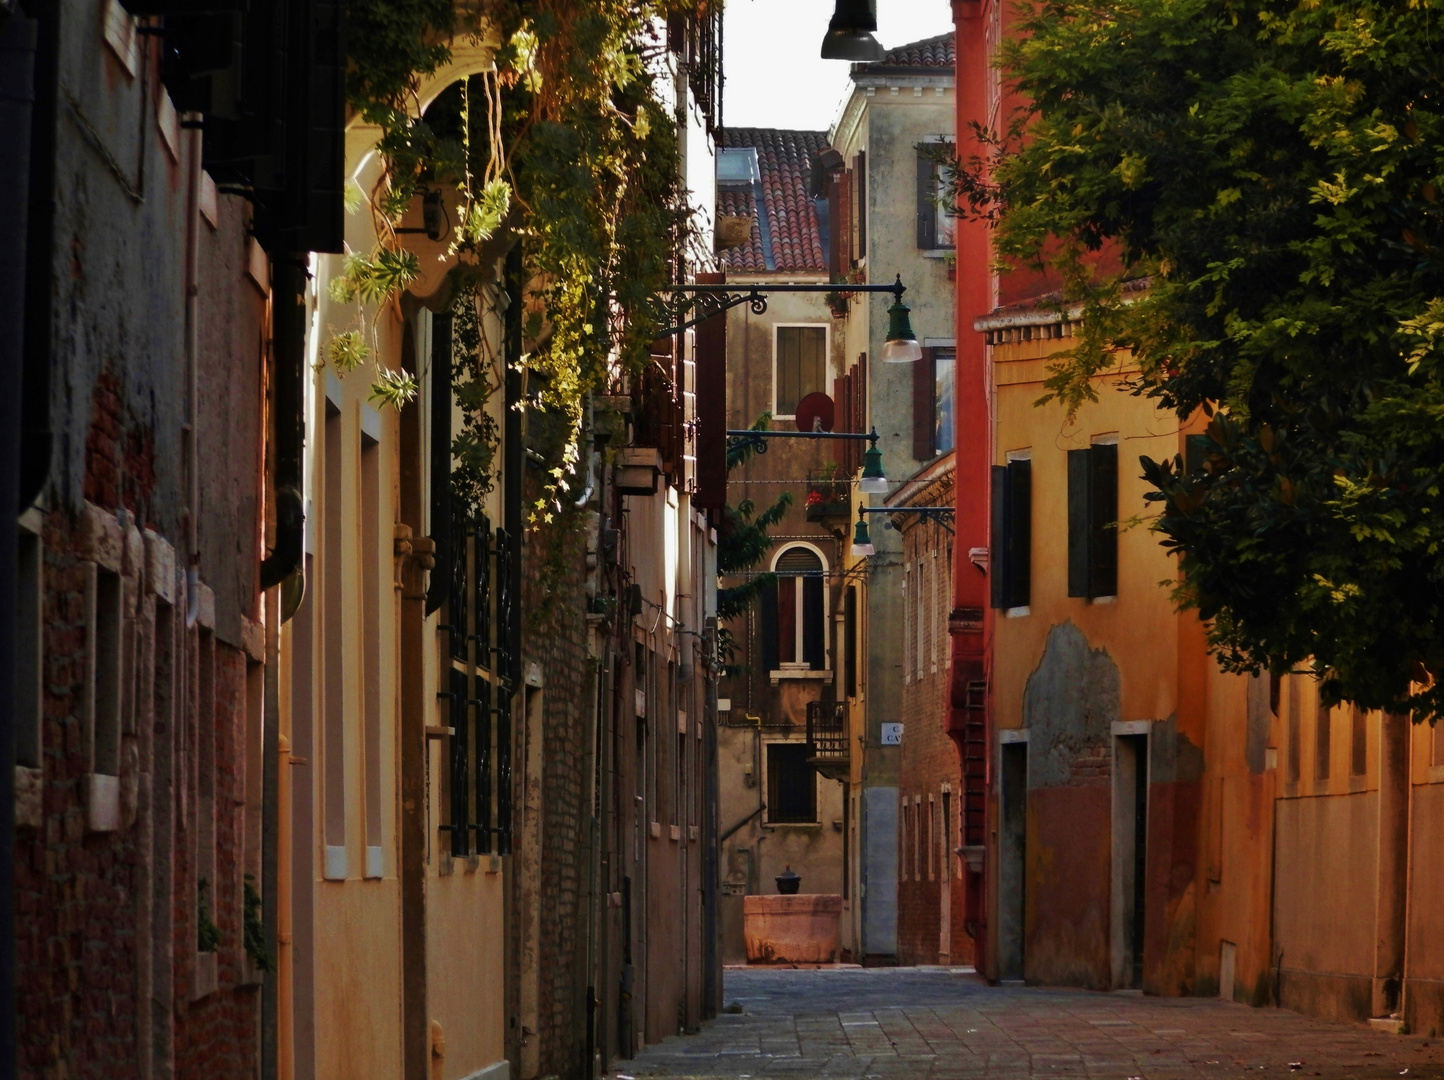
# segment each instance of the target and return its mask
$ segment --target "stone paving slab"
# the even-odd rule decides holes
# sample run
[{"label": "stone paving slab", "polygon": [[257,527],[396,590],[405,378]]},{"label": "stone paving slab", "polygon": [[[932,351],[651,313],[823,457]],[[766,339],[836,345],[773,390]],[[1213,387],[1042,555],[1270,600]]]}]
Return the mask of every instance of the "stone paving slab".
[{"label": "stone paving slab", "polygon": [[727,970],[723,998],[744,1011],[720,1016],[695,1035],[670,1038],[615,1066],[613,1076],[662,1080],[792,1080],[803,1077],[856,1080],[1188,1080],[1229,1077],[1444,1080],[1444,1039],[1386,1034],[1361,1025],[1333,1024],[1280,1009],[1256,1009],[1212,999],[1146,997],[1136,993],[1102,993],[1014,986],[991,987],[967,969],[822,969],[814,970]]}]

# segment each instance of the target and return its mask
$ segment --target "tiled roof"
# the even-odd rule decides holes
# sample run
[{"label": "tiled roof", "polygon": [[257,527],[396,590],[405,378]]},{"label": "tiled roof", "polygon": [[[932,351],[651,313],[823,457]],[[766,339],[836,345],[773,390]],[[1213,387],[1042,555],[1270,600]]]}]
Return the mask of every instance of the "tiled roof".
[{"label": "tiled roof", "polygon": [[[809,193],[812,157],[827,148],[827,132],[756,128],[728,128],[721,133],[723,148],[756,148],[763,201],[775,270],[781,272],[826,273],[821,227]],[[747,245],[724,250],[719,257],[724,270],[735,272],[765,272],[769,269],[764,258],[764,234],[753,192],[741,186],[719,187],[717,213],[753,217],[752,237]]]},{"label": "tiled roof", "polygon": [[954,70],[956,63],[953,33],[945,34],[889,49],[882,60],[872,63],[855,65],[853,70],[870,71],[901,68]]}]

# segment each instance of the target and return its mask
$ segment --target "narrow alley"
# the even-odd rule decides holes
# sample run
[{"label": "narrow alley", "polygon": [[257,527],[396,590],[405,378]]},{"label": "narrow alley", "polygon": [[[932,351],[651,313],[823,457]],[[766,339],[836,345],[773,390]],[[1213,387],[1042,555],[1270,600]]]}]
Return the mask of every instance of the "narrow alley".
[{"label": "narrow alley", "polygon": [[1216,999],[1151,997],[1129,992],[1102,993],[1017,986],[989,986],[967,968],[836,968],[815,970],[728,970],[725,979],[726,1012],[694,1035],[674,1037],[649,1048],[616,1075],[640,1079],[829,1077],[844,1080],[1085,1077],[1113,1080],[1163,1080],[1240,1075],[1367,1078],[1444,1076],[1444,1042],[1428,1036],[1391,1035],[1358,1025],[1332,1024],[1273,1007],[1258,1009]]}]

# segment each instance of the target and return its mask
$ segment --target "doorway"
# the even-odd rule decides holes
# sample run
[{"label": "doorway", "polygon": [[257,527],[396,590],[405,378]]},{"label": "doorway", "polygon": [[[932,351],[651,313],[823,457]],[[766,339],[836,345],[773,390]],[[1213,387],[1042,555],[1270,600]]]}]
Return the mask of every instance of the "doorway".
[{"label": "doorway", "polygon": [[1026,883],[1026,823],[1027,741],[1005,741],[1001,746],[1001,820],[999,851],[999,924],[998,928],[999,968],[998,977],[1004,981],[1021,981],[1024,976],[1024,962]]},{"label": "doorway", "polygon": [[1114,748],[1113,865],[1113,937],[1112,954],[1113,980],[1115,988],[1141,988],[1143,982],[1148,796],[1148,734],[1130,733],[1116,735]]}]

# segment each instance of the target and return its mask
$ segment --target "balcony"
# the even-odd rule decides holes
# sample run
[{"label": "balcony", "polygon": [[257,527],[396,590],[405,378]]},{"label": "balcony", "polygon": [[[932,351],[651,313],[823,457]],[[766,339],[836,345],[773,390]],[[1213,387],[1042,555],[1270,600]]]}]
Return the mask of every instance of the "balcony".
[{"label": "balcony", "polygon": [[848,481],[837,478],[834,472],[828,471],[822,474],[809,474],[805,504],[806,520],[818,522],[834,519],[848,519],[851,514],[850,492]]},{"label": "balcony", "polygon": [[832,780],[845,781],[850,775],[850,743],[847,725],[847,707],[845,702],[813,702],[807,704],[807,738],[809,749],[809,761],[820,774]]}]

